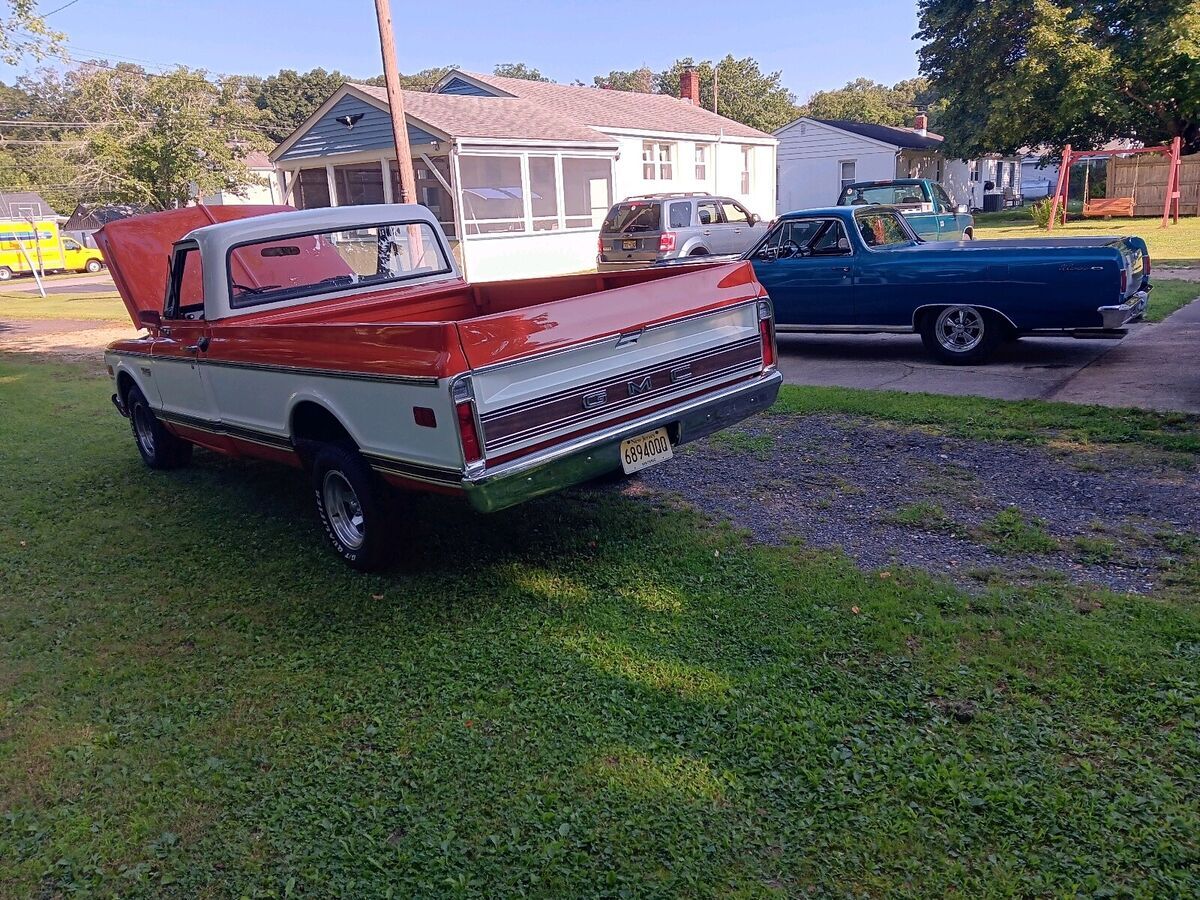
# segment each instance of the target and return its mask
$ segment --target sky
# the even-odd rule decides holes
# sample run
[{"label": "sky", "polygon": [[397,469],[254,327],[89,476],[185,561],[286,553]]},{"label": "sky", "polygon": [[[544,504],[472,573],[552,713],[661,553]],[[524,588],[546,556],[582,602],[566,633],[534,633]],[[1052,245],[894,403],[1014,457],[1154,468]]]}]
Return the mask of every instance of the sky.
[{"label": "sky", "polygon": [[[399,62],[402,73],[451,63],[472,71],[490,72],[498,62],[526,62],[558,82],[585,81],[614,69],[664,69],[677,58],[756,57],[764,71],[781,71],[783,83],[803,101],[816,90],[836,88],[861,75],[889,84],[916,75],[916,16],[914,0],[793,0],[783,3],[694,0],[690,3],[616,0],[577,2],[546,0],[455,0],[451,2],[392,0]],[[62,0],[39,0],[43,13],[67,5],[50,16],[47,23],[68,35],[68,54],[77,59],[101,58],[139,62],[151,68],[182,64],[219,73],[269,74],[282,69],[334,68],[362,78],[381,71],[374,0]],[[16,68],[0,65],[0,80],[10,82],[33,63]]]}]

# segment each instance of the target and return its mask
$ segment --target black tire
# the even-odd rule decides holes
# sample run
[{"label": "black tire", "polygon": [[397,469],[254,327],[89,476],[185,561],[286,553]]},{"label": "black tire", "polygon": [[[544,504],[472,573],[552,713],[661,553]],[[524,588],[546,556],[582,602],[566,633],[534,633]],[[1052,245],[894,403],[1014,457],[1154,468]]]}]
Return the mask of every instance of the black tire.
[{"label": "black tire", "polygon": [[11,280],[14,276],[14,274],[10,267],[0,267],[0,282]]},{"label": "black tire", "polygon": [[963,234],[963,240],[974,240],[974,234],[972,229],[966,229]]},{"label": "black tire", "polygon": [[983,363],[1005,338],[1009,329],[991,312],[967,305],[955,305],[932,309],[926,312],[921,321],[920,332],[926,350],[939,362],[955,365],[970,365]]},{"label": "black tire", "polygon": [[93,259],[86,262],[85,271],[89,273],[95,273],[101,271],[103,264],[98,260]]},{"label": "black tire", "polygon": [[314,455],[311,469],[316,506],[323,530],[332,549],[347,564],[360,571],[371,571],[383,567],[387,562],[389,523],[383,495],[383,487],[357,450],[334,444],[322,444]]},{"label": "black tire", "polygon": [[145,464],[152,469],[161,470],[175,469],[188,465],[192,459],[193,445],[189,442],[181,439],[167,431],[150,406],[140,389],[135,384],[127,392],[125,401],[135,442]]}]

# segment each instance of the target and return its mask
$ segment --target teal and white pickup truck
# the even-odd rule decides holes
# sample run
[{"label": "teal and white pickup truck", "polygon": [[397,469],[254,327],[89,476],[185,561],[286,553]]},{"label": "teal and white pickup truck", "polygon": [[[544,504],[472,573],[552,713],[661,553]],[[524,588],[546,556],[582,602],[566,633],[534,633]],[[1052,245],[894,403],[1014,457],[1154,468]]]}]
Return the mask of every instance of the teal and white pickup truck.
[{"label": "teal and white pickup truck", "polygon": [[940,184],[928,179],[898,179],[886,181],[857,182],[844,187],[838,201],[837,206],[887,205],[900,209],[909,225],[922,239],[930,241],[946,241],[969,240],[974,238],[974,222],[965,205],[954,205]]}]

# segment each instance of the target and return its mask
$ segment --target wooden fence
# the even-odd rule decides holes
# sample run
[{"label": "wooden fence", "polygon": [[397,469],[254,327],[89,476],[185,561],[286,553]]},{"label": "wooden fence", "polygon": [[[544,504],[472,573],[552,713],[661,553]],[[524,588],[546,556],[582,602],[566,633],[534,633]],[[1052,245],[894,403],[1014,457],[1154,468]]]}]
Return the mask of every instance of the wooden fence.
[{"label": "wooden fence", "polygon": [[[1165,198],[1169,161],[1167,157],[1148,154],[1139,154],[1132,157],[1114,157],[1108,161],[1106,194],[1108,198],[1134,196],[1134,216],[1161,216]],[[1181,158],[1180,181],[1181,188],[1180,215],[1200,215],[1200,153]]]}]

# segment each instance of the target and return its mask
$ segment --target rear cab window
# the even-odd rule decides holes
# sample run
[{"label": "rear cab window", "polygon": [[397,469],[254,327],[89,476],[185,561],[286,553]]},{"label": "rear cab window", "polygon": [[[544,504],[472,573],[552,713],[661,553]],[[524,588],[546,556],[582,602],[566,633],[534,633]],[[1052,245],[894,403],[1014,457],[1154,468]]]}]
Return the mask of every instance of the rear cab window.
[{"label": "rear cab window", "polygon": [[889,212],[864,212],[855,213],[855,221],[865,244],[869,249],[876,250],[916,243],[897,214]]},{"label": "rear cab window", "polygon": [[849,186],[844,188],[837,205],[863,206],[868,205],[890,205],[913,208],[931,206],[931,198],[927,197],[924,186],[919,184],[908,184],[868,186]]},{"label": "rear cab window", "polygon": [[661,227],[661,204],[657,202],[647,202],[635,201],[619,203],[610,209],[601,229],[604,233],[617,234],[629,234],[659,231]]}]

